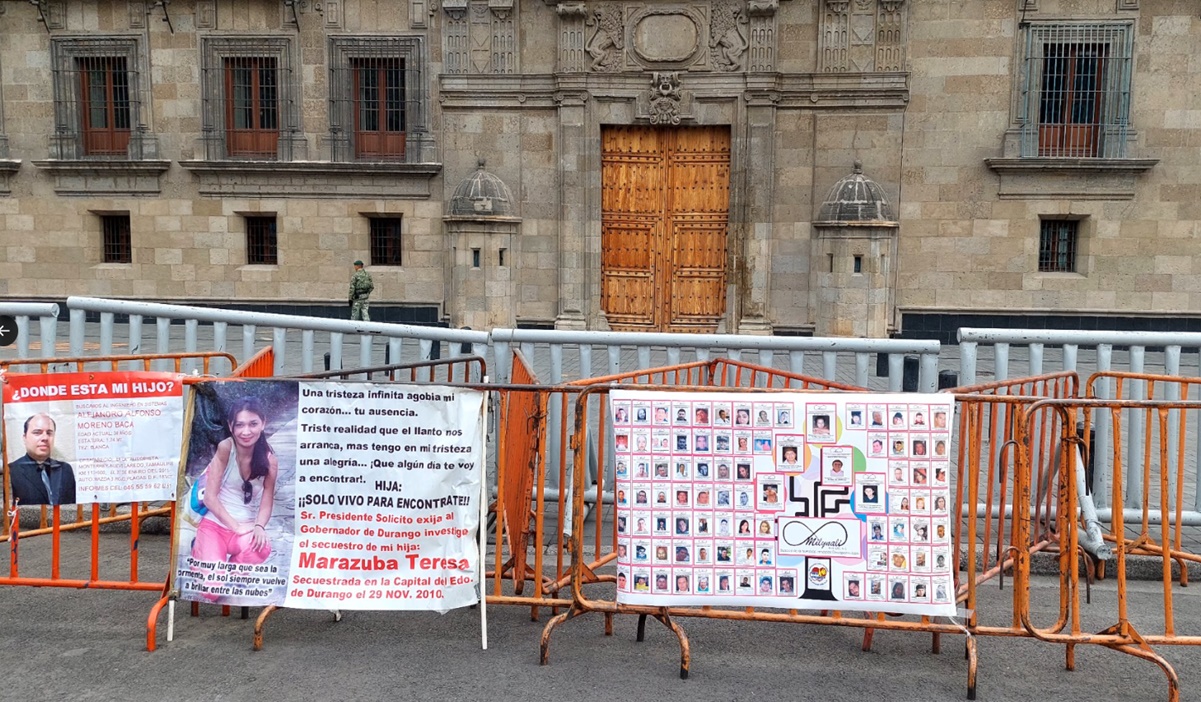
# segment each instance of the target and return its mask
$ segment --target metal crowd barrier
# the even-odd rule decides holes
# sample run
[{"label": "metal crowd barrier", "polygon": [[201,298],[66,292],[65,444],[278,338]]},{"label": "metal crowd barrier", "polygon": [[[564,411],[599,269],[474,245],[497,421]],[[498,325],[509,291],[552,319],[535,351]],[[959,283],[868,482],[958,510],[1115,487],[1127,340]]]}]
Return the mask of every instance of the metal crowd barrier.
[{"label": "metal crowd barrier", "polygon": [[[1190,400],[1065,398],[1043,400],[1026,408],[1020,422],[1028,435],[1050,417],[1059,430],[1054,442],[1059,464],[1067,468],[1060,472],[1054,511],[1040,515],[1030,498],[1034,490],[1028,469],[1016,471],[1015,534],[1019,542],[1043,522],[1053,523],[1061,556],[1057,619],[1044,627],[1035,622],[1029,597],[1030,556],[1019,550],[1016,555],[1015,613],[1025,634],[1040,641],[1065,645],[1065,668],[1075,668],[1075,646],[1095,644],[1155,663],[1168,679],[1168,701],[1178,702],[1181,688],[1174,667],[1152,648],[1165,645],[1201,645],[1201,632],[1178,633],[1175,620],[1174,571],[1179,571],[1179,586],[1187,585],[1187,565],[1201,562],[1201,557],[1183,548],[1181,538],[1185,505],[1182,487],[1186,471],[1186,447],[1197,439],[1186,431],[1188,424],[1201,418],[1201,402]],[[1085,556],[1081,545],[1093,525],[1079,513],[1086,496],[1079,487],[1084,483],[1070,479],[1075,467],[1089,455],[1097,469],[1108,473],[1117,496],[1128,473],[1120,440],[1105,455],[1088,453],[1087,435],[1093,417],[1108,415],[1117,437],[1137,431],[1123,426],[1137,417],[1145,449],[1140,466],[1142,484],[1156,489],[1140,494],[1140,507],[1134,510],[1113,508],[1111,527],[1103,537],[1114,546],[1116,598],[1112,624],[1094,634],[1083,630],[1080,596],[1080,560]],[[1161,609],[1136,621],[1132,619],[1127,588],[1127,562],[1132,554],[1157,558],[1162,589]],[[1147,383],[1175,383],[1185,388],[1197,383],[1197,379],[1159,377]],[[1019,455],[1019,467],[1029,460],[1032,448],[1027,441]],[[1149,516],[1153,509],[1162,516],[1155,534]],[[1134,529],[1127,528],[1127,515],[1134,511]]]},{"label": "metal crowd barrier", "polygon": [[[862,388],[722,358],[706,362],[700,362],[634,372],[572,383],[582,390],[575,402],[575,428],[571,443],[573,453],[571,531],[569,546],[572,558],[569,573],[572,598],[569,609],[547,621],[541,640],[541,663],[549,662],[550,637],[560,624],[592,611],[604,614],[606,636],[613,634],[612,617],[616,614],[639,614],[638,639],[642,641],[647,617],[652,617],[670,629],[677,637],[681,646],[680,677],[688,677],[691,658],[690,644],[684,630],[671,618],[675,616],[767,621],[818,622],[860,627],[908,628],[909,622],[886,621],[882,615],[877,619],[845,617],[839,611],[819,617],[792,610],[786,613],[747,609],[737,611],[711,608],[655,607],[620,604],[613,600],[594,599],[583,588],[615,581],[615,575],[600,570],[616,562],[617,525],[602,509],[588,510],[589,497],[606,494],[606,484],[614,478],[608,471],[592,471],[590,454],[594,452],[600,465],[605,465],[612,420],[608,397],[611,390],[626,387],[669,393],[684,391],[726,392],[752,390],[765,393],[792,390],[835,390],[862,393]],[[591,536],[586,535],[586,521],[590,521]]]},{"label": "metal crowd barrier", "polygon": [[[131,350],[140,348],[143,343],[143,328],[147,317],[154,320],[156,349],[161,352],[169,350],[173,342],[172,328],[173,322],[183,322],[184,351],[193,351],[200,347],[200,322],[211,325],[213,350],[224,351],[229,344],[230,325],[241,327],[242,358],[251,358],[259,348],[259,328],[269,330],[276,377],[316,372],[318,332],[326,338],[322,348],[328,349],[330,371],[344,368],[347,336],[358,337],[358,367],[379,366],[376,338],[385,340],[380,350],[390,362],[432,360],[435,343],[448,342],[453,355],[473,355],[475,344],[487,344],[487,333],[442,328],[227,310],[176,305],[70,296],[67,303],[70,313],[70,342],[72,350],[84,347],[88,314],[99,315],[100,353],[106,353],[113,344],[123,340],[116,335],[116,315],[127,316],[125,342]],[[300,345],[299,364],[291,362],[289,339],[298,336]]]},{"label": "metal crowd barrier", "polygon": [[[915,390],[931,392],[937,388],[940,345],[934,340],[872,339],[514,329],[497,328],[486,332],[399,324],[373,323],[73,296],[69,300],[71,349],[83,349],[88,315],[97,315],[100,323],[100,353],[106,353],[121,335],[117,335],[117,314],[128,317],[126,337],[130,349],[141,348],[145,319],[154,318],[157,350],[166,351],[172,347],[172,323],[183,322],[183,346],[188,352],[200,347],[199,323],[212,324],[212,348],[223,351],[229,342],[230,326],[242,326],[242,358],[252,357],[261,341],[269,340],[274,352],[276,376],[314,373],[319,353],[327,347],[331,371],[351,364],[344,348],[349,338],[358,337],[358,367],[379,367],[382,353],[385,364],[425,361],[445,345],[453,356],[488,354],[493,360],[496,383],[508,383],[513,351],[520,348],[531,368],[549,385],[695,361],[702,363],[721,356],[737,362],[749,356],[756,364],[832,380],[845,376],[858,386],[883,385],[890,391],[901,391],[906,382],[906,363],[916,361]],[[559,486],[557,482],[561,408],[557,394],[549,397],[549,499],[558,499]],[[300,335],[299,359],[289,350]],[[873,382],[873,371],[885,371]],[[380,349],[376,337],[386,340]],[[260,339],[260,329],[270,333]]]},{"label": "metal crowd barrier", "polygon": [[31,321],[36,319],[38,323],[39,344],[40,357],[49,358],[56,354],[56,343],[57,323],[60,309],[57,303],[34,303],[0,302],[0,315],[12,316],[16,320],[18,333],[15,343],[16,358],[29,358],[31,330]]},{"label": "metal crowd barrier", "polygon": [[[52,507],[40,506],[39,527],[26,531],[21,530],[20,510],[13,507],[8,480],[3,480],[4,513],[12,516],[0,528],[0,536],[6,536],[10,545],[9,575],[0,577],[0,585],[146,591],[156,591],[164,595],[154,610],[155,614],[165,600],[167,573],[161,580],[145,581],[139,577],[139,543],[143,520],[152,517],[165,517],[173,530],[175,502],[159,506],[136,502],[128,504],[129,512],[121,512],[116,504],[110,505],[104,517],[100,504],[74,506],[74,510],[57,505]],[[119,355],[30,359],[0,361],[0,375],[25,367],[32,367],[39,373],[131,370],[130,366],[148,372],[165,363],[179,374],[186,364],[194,365],[207,376],[217,370],[217,366],[227,364],[231,371],[237,365],[234,357],[227,353],[204,352],[146,355]],[[129,579],[115,580],[100,577],[101,526],[119,522],[129,522]],[[65,577],[61,555],[61,537],[63,532],[90,529],[90,560],[84,577]],[[33,577],[21,574],[19,567],[20,541],[45,534],[51,538],[50,576]],[[152,615],[147,624],[147,649],[155,649],[155,615]],[[7,446],[0,442],[0,455],[8,456]],[[74,512],[73,521],[64,521],[64,513]],[[66,564],[69,571],[78,571],[78,564]],[[193,377],[184,376],[185,384]]]},{"label": "metal crowd barrier", "polygon": [[[1056,366],[1061,370],[1078,372],[1085,378],[1094,372],[1145,373],[1180,376],[1201,374],[1201,333],[1181,332],[1137,332],[962,328],[958,331],[961,381],[964,385],[976,384],[978,376],[992,375],[998,382],[1011,377],[1038,376]],[[1128,454],[1127,466],[1137,466],[1137,457],[1146,448],[1138,444],[1141,436],[1138,425],[1126,426],[1128,437],[1115,436],[1108,420],[1104,417],[1093,424],[1093,444],[1098,455],[1107,455],[1115,442],[1121,442]],[[1148,489],[1135,480],[1127,480],[1121,502],[1125,509],[1140,509],[1140,495]],[[1092,486],[1100,503],[1110,503],[1112,489],[1109,473],[1102,471],[1098,483]],[[1201,525],[1201,497],[1194,496],[1182,518],[1191,525]],[[1195,485],[1201,477],[1201,446],[1195,446],[1188,481]],[[1117,399],[1110,382],[1101,382],[1089,391],[1091,396]],[[1137,393],[1143,381],[1131,376],[1126,387]],[[1110,513],[1104,512],[1102,519],[1108,521]]]}]

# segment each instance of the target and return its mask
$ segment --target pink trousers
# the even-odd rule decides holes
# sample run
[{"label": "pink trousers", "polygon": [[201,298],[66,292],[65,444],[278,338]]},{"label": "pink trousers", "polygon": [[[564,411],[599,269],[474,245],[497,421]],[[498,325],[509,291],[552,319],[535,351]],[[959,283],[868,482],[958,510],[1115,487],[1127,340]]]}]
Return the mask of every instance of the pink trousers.
[{"label": "pink trousers", "polygon": [[211,519],[202,519],[198,527],[195,539],[192,546],[192,556],[198,560],[250,564],[263,563],[271,554],[270,542],[264,544],[262,548],[257,550],[253,546],[253,531],[242,534],[238,534]]}]

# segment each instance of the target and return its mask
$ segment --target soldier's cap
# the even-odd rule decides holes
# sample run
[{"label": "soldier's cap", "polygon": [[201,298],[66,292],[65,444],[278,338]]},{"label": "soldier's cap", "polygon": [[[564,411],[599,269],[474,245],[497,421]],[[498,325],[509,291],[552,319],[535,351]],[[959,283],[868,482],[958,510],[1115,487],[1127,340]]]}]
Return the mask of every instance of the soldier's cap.
[{"label": "soldier's cap", "polygon": [[362,260],[357,260],[352,264],[355,266],[363,266],[364,264]]}]

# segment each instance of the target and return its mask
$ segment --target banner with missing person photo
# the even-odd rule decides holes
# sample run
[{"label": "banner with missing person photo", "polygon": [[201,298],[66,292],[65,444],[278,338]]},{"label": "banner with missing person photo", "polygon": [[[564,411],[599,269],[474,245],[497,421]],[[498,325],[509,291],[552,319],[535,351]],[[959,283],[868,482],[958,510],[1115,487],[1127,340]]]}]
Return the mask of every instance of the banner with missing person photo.
[{"label": "banner with missing person photo", "polygon": [[722,393],[615,390],[611,393],[616,481],[618,601],[629,604],[672,606],[716,605],[878,611],[945,616],[955,616],[952,491],[950,467],[954,397],[938,394],[766,393]]},{"label": "banner with missing person photo", "polygon": [[35,374],[9,373],[3,376],[4,430],[7,499],[10,505],[59,505],[174,500],[183,428],[183,381],[178,374],[147,372],[79,372]]},{"label": "banner with missing person photo", "polygon": [[481,518],[484,466],[484,394],[479,391],[439,386],[411,386],[392,383],[242,380],[197,382],[180,490],[181,502],[176,525],[176,561],[173,585],[181,599],[218,604],[371,610],[445,610],[478,604],[481,562],[478,534]]}]

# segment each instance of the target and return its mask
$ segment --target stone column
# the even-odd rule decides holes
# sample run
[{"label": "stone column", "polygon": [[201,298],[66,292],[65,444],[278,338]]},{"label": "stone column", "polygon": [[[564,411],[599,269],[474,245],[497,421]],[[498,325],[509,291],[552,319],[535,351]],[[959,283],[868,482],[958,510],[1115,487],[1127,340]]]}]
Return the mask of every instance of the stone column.
[{"label": "stone column", "polygon": [[741,262],[736,261],[734,268],[740,305],[736,332],[743,334],[771,334],[772,328],[768,318],[772,244],[774,224],[774,189],[776,112],[776,93],[754,88],[755,79],[749,77],[745,115],[745,163],[735,171],[744,173],[742,216],[741,227],[743,231]]},{"label": "stone column", "polygon": [[586,246],[588,219],[588,153],[587,102],[589,95],[583,88],[587,74],[573,74],[560,79],[562,89],[555,97],[559,107],[559,172],[559,311],[555,327],[560,329],[583,330],[587,328],[588,260]]}]

